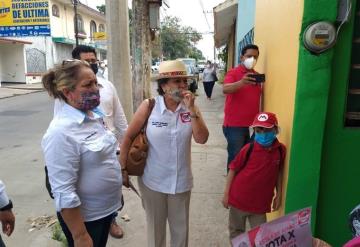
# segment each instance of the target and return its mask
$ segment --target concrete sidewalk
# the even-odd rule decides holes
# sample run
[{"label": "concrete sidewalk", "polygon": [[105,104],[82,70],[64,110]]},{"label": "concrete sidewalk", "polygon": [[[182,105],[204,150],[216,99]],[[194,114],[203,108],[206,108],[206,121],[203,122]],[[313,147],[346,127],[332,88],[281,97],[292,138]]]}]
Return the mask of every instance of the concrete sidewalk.
[{"label": "concrete sidewalk", "polygon": [[12,97],[26,94],[43,91],[44,90],[43,87],[41,83],[31,84],[10,83],[9,83],[1,83],[0,92],[0,99]]}]

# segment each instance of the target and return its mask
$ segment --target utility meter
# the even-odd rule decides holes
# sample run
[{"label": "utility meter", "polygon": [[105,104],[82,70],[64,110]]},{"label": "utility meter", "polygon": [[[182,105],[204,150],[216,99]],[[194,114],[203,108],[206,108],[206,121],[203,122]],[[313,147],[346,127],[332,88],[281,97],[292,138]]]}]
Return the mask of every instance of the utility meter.
[{"label": "utility meter", "polygon": [[312,52],[316,53],[320,53],[330,48],[335,44],[336,40],[336,30],[333,24],[329,22],[321,21],[323,22],[317,22],[309,25],[304,32],[303,37],[303,41],[306,48]]}]

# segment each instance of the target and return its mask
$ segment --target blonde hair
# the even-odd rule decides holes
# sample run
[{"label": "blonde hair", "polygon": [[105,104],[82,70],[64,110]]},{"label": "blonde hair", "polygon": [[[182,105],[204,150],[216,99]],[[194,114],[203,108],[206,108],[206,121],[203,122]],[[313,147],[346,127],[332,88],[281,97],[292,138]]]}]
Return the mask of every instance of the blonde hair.
[{"label": "blonde hair", "polygon": [[85,61],[77,60],[67,60],[69,61],[64,61],[62,65],[58,65],[53,68],[49,70],[44,74],[42,78],[42,82],[43,86],[51,97],[56,98],[62,99],[62,100],[66,101],[66,98],[63,93],[62,90],[66,88],[70,90],[70,91],[74,90],[78,82],[78,78],[79,72],[83,67],[91,69],[90,65]]}]

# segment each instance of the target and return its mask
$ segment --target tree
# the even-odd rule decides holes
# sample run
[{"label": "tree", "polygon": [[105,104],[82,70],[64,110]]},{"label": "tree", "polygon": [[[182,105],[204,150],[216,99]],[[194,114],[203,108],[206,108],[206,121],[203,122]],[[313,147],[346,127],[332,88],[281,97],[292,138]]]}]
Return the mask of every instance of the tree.
[{"label": "tree", "polygon": [[198,41],[202,39],[202,35],[193,28],[188,26],[180,26],[180,19],[177,17],[166,16],[161,23],[160,36],[163,55],[166,59],[175,59],[181,57],[190,57],[198,59],[203,58],[202,52],[195,47]]},{"label": "tree", "polygon": [[95,7],[99,10],[98,11],[105,15],[106,11],[106,7],[105,4],[101,4],[103,5],[97,6]]}]

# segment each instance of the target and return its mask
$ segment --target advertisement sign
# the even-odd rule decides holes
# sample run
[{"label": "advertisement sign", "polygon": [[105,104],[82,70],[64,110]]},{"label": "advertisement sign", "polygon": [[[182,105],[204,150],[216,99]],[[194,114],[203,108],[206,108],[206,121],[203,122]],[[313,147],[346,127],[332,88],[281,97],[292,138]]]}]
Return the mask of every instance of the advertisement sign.
[{"label": "advertisement sign", "polygon": [[0,0],[0,37],[6,37],[29,36],[50,36],[50,21],[49,4],[48,0]]},{"label": "advertisement sign", "polygon": [[312,246],[312,238],[310,222],[311,218],[311,208],[305,208],[272,221],[261,225],[245,233],[240,235],[232,240],[233,247],[304,247]]},{"label": "advertisement sign", "polygon": [[94,40],[105,40],[107,39],[106,34],[105,32],[94,32],[93,35]]}]

